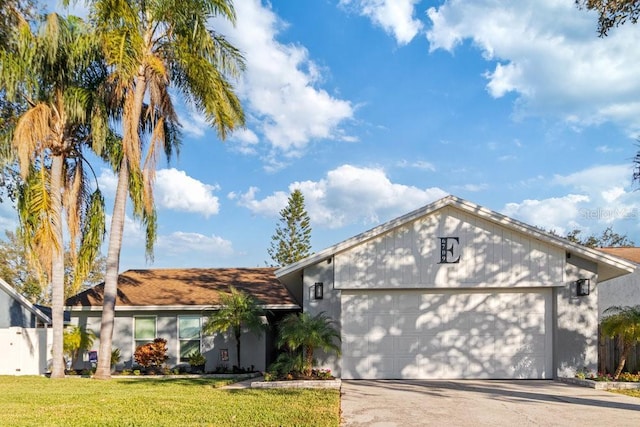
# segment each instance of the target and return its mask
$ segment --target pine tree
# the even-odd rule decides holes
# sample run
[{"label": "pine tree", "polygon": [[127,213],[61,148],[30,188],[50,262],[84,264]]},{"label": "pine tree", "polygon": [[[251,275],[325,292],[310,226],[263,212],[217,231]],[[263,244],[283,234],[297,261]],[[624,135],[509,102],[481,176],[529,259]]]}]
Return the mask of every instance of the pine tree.
[{"label": "pine tree", "polygon": [[310,220],[304,205],[304,197],[300,189],[295,189],[289,197],[287,206],[280,211],[280,219],[275,233],[272,237],[271,246],[268,250],[268,253],[277,266],[285,266],[298,261],[312,254],[310,241],[311,233],[311,229]]}]

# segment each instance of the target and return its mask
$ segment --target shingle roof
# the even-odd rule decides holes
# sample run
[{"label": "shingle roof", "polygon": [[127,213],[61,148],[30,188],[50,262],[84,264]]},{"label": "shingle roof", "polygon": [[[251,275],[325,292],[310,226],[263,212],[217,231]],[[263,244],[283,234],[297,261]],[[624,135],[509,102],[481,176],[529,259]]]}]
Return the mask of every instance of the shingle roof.
[{"label": "shingle roof", "polygon": [[[259,304],[269,306],[297,306],[297,304],[283,284],[275,276],[275,268],[225,268],[211,269],[189,268],[187,269],[163,269],[129,270],[119,275],[116,307],[136,307],[151,306],[155,307],[206,306],[214,306],[220,303],[220,293],[227,292],[231,286],[248,293],[258,300]],[[72,307],[102,307],[103,283],[66,300],[66,305]]]},{"label": "shingle roof", "polygon": [[640,248],[636,247],[608,247],[606,248],[597,248],[597,250],[634,262],[640,264]]}]

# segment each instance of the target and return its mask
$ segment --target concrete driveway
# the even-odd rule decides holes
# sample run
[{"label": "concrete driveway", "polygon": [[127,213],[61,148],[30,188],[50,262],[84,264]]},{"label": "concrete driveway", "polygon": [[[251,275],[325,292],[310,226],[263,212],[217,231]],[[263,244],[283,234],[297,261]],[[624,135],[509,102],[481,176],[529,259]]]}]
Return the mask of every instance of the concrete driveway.
[{"label": "concrete driveway", "polygon": [[394,426],[475,426],[617,426],[640,426],[640,399],[612,393],[545,380],[513,381],[485,380],[438,381],[402,380],[342,380],[342,419],[345,426],[389,427]]}]

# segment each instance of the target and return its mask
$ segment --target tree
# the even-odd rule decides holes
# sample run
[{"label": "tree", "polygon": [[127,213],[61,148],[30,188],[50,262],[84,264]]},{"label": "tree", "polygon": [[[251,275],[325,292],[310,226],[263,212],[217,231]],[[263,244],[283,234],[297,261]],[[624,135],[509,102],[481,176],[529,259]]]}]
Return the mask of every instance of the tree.
[{"label": "tree", "polygon": [[89,191],[82,150],[89,145],[98,151],[104,140],[107,119],[100,108],[96,97],[104,76],[99,47],[81,20],[75,17],[63,18],[55,14],[48,14],[37,26],[37,32],[33,34],[28,23],[21,23],[12,36],[11,50],[0,50],[0,86],[10,103],[24,99],[29,107],[18,119],[12,132],[6,132],[3,136],[9,136],[18,161],[21,182],[18,188],[18,211],[21,227],[20,237],[24,239],[32,264],[40,266],[41,276],[50,280],[53,330],[52,348],[53,358],[51,378],[64,377],[63,331],[64,295],[64,258],[63,219],[66,219],[70,247],[76,272],[75,279],[81,282],[98,252],[104,233],[103,199],[99,189]]},{"label": "tree", "polygon": [[566,237],[569,241],[583,245],[591,248],[614,247],[634,247],[634,242],[629,239],[626,235],[621,235],[613,231],[612,227],[607,227],[601,234],[600,236],[592,235],[582,238],[580,236],[583,232],[577,228],[569,232]]},{"label": "tree", "polygon": [[[90,16],[95,29],[101,36],[107,62],[110,67],[113,91],[121,106],[122,144],[110,159],[118,175],[118,181],[110,229],[104,290],[98,365],[95,378],[110,379],[110,361],[120,256],[128,192],[132,200],[134,216],[143,221],[147,231],[147,257],[152,258],[155,235],[155,213],[152,191],[156,157],[163,149],[168,159],[178,147],[179,125],[169,89],[171,84],[216,129],[220,138],[224,139],[231,130],[244,124],[243,110],[228,78],[237,76],[244,66],[242,56],[222,35],[210,29],[209,24],[216,16],[235,23],[235,12],[230,0],[160,0],[156,1],[92,0],[90,4]],[[144,161],[142,155],[144,139],[148,139],[148,149]]]},{"label": "tree", "polygon": [[599,16],[598,23],[598,32],[601,37],[608,35],[608,31],[613,28],[623,24],[628,21],[635,24],[640,16],[640,0],[574,0],[579,7],[597,11]]},{"label": "tree", "polygon": [[[29,260],[28,248],[24,245],[24,241],[17,236],[18,232],[5,231],[5,239],[0,239],[0,278],[2,278],[30,301],[36,304],[50,304],[50,290],[48,284],[48,280],[44,280],[44,289],[42,279],[38,277],[32,264]],[[100,284],[104,279],[105,257],[100,255],[94,260],[88,273],[79,289],[73,285],[79,283],[74,278],[75,273],[72,264],[72,256],[67,245],[65,249],[65,299],[82,290]]]},{"label": "tree", "polygon": [[[4,194],[15,201],[15,188],[17,173],[13,168],[6,166],[13,161],[13,153],[9,142],[18,117],[26,110],[27,106],[25,99],[8,101],[4,90],[0,88],[0,203]],[[0,3],[0,49],[10,51],[14,48],[12,44],[16,41],[13,36],[16,28],[32,20],[36,11],[33,0],[5,0]]]},{"label": "tree", "polygon": [[243,329],[253,332],[259,332],[265,329],[262,319],[264,313],[254,298],[246,293],[238,290],[234,287],[230,285],[230,293],[221,294],[220,299],[220,309],[213,313],[208,319],[203,328],[203,332],[207,334],[213,334],[218,332],[225,333],[231,330],[236,342],[236,365],[240,370],[241,366],[240,349],[241,351],[241,338]]},{"label": "tree", "polygon": [[283,266],[291,264],[311,255],[311,245],[310,243],[311,231],[310,219],[305,209],[304,200],[304,196],[300,190],[296,189],[289,196],[287,206],[280,211],[280,218],[275,233],[272,237],[271,246],[268,250],[268,253],[277,266]]},{"label": "tree", "polygon": [[42,288],[40,279],[31,266],[28,260],[28,253],[23,241],[17,237],[16,233],[9,231],[5,231],[6,239],[0,240],[0,278],[3,279],[31,302],[35,304],[39,304],[48,303],[47,294]]},{"label": "tree", "polygon": [[279,330],[278,347],[286,347],[293,351],[301,351],[303,356],[303,374],[307,376],[311,375],[314,362],[313,354],[315,349],[319,348],[326,352],[333,351],[340,355],[340,335],[333,322],[323,311],[312,317],[307,313],[292,313],[285,317],[279,324]]},{"label": "tree", "polygon": [[63,341],[64,353],[68,356],[72,367],[77,361],[81,353],[91,348],[96,337],[95,333],[92,331],[79,326],[67,327],[63,335]]},{"label": "tree", "polygon": [[640,305],[631,307],[627,306],[623,307],[615,306],[608,308],[604,313],[605,316],[601,323],[602,333],[611,338],[618,338],[618,344],[620,352],[620,358],[619,363],[614,374],[614,380],[617,380],[621,373],[632,349],[635,344],[640,343]]}]

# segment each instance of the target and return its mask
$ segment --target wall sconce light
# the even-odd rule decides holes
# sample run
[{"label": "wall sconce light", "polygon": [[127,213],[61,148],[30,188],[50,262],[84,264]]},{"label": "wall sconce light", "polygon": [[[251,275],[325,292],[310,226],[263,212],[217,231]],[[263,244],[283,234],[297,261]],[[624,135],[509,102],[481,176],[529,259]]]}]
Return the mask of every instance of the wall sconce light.
[{"label": "wall sconce light", "polygon": [[577,296],[588,296],[590,293],[590,279],[578,279],[576,282],[576,288]]},{"label": "wall sconce light", "polygon": [[314,299],[318,300],[323,299],[323,282],[316,282],[314,285]]}]

